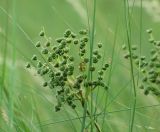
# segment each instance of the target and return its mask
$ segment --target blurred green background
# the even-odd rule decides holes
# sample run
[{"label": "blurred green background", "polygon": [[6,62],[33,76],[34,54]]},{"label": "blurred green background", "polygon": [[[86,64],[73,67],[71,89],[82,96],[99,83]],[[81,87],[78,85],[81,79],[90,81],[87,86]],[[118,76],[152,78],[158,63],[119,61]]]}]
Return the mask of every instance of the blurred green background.
[{"label": "blurred green background", "polygon": [[[79,132],[81,127],[79,120],[75,112],[66,106],[63,110],[58,113],[54,112],[55,98],[55,93],[48,88],[43,88],[42,86],[43,78],[38,77],[33,68],[32,72],[25,69],[25,64],[37,51],[34,45],[38,38],[38,34],[42,27],[44,27],[47,35],[52,37],[54,39],[62,35],[65,30],[69,28],[76,33],[81,29],[88,28],[87,19],[87,8],[89,12],[89,20],[92,20],[93,1],[87,0],[88,6],[86,6],[86,0],[5,0],[1,0],[0,3],[0,131],[5,132],[11,131],[24,132],[52,132],[56,131],[63,132]],[[96,24],[95,43],[102,42],[104,47],[102,51],[103,57],[106,61],[111,59],[113,63],[112,70],[105,75],[107,83],[110,77],[110,85],[108,103],[103,131],[106,132],[127,132],[129,129],[129,125],[132,103],[132,88],[129,63],[123,58],[123,53],[121,46],[125,43],[126,33],[126,28],[124,8],[125,8],[123,0],[97,0],[96,7]],[[141,7],[141,0],[130,0],[129,5],[131,28],[131,43],[139,46],[141,40],[142,48],[142,53],[148,54],[150,47],[148,40],[148,34],[146,34],[146,29],[153,28],[153,33],[156,39],[160,38],[160,0],[142,0],[143,6]],[[160,132],[160,113],[159,100],[151,95],[145,96],[141,90],[137,88],[137,101],[134,128],[134,132]],[[104,107],[106,102],[106,96],[103,90],[100,90],[99,97],[99,108],[101,111]],[[82,112],[81,108],[77,108],[80,117],[82,116]],[[98,119],[101,123],[103,115],[102,115]],[[73,55],[77,52],[75,48]]]}]

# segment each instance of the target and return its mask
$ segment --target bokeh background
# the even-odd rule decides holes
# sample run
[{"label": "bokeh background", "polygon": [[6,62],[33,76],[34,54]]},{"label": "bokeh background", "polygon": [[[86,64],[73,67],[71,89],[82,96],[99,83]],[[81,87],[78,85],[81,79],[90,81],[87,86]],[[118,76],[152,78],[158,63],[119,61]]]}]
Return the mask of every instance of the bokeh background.
[{"label": "bokeh background", "polygon": [[[36,71],[33,69],[29,71],[25,69],[25,64],[29,61],[33,54],[37,53],[37,50],[34,45],[39,38],[39,31],[44,27],[47,35],[52,37],[54,39],[62,35],[65,30],[69,28],[77,34],[80,29],[84,29],[88,28],[88,20],[92,20],[93,3],[91,0],[87,0],[87,7],[85,0],[4,0],[0,0],[0,131],[5,132],[11,131],[24,132],[52,132],[56,131],[63,132],[80,132],[81,125],[75,112],[66,106],[58,113],[54,111],[55,101],[55,93],[48,88],[43,88],[42,85],[43,79],[36,75]],[[99,111],[103,110],[106,103],[107,103],[107,107],[103,129],[104,132],[127,132],[129,128],[131,109],[133,102],[131,77],[130,72],[130,65],[123,57],[122,45],[125,43],[126,35],[125,10],[124,0],[97,0],[96,7],[95,43],[102,42],[103,46],[102,52],[104,60],[108,61],[112,59],[112,69],[105,74],[105,79],[109,84],[110,87],[108,95],[102,90],[100,90],[98,98],[99,104]],[[129,7],[131,28],[131,43],[142,47],[142,53],[148,55],[151,46],[148,42],[148,35],[145,30],[152,27],[154,36],[156,39],[160,39],[160,0],[141,0],[129,0],[127,8]],[[134,132],[160,132],[160,114],[159,99],[152,95],[144,96],[143,91],[137,88],[137,100],[134,127]],[[80,116],[82,116],[82,110],[78,106],[77,110]],[[102,122],[103,114],[98,117],[99,122]],[[75,54],[78,49],[74,49],[72,53]],[[87,17],[87,9],[89,13]],[[106,102],[106,96],[108,97]]]}]

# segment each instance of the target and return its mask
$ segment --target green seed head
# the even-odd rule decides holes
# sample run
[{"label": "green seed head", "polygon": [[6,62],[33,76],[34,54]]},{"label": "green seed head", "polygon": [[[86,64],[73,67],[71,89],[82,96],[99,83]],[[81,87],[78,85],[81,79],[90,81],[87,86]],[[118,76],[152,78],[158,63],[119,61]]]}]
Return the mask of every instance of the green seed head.
[{"label": "green seed head", "polygon": [[103,75],[104,72],[101,70],[102,71],[98,71],[98,73],[100,76]]},{"label": "green seed head", "polygon": [[47,41],[45,45],[47,47],[49,47],[51,43],[50,41]]},{"label": "green seed head", "polygon": [[93,51],[94,56],[95,55],[98,55],[98,50],[97,49]]},{"label": "green seed head", "polygon": [[109,66],[109,64],[107,63],[103,66],[106,68],[110,67]]},{"label": "green seed head", "polygon": [[41,62],[39,61],[37,64],[37,68],[39,68],[43,66]]},{"label": "green seed head", "polygon": [[77,35],[76,34],[72,32],[71,35],[72,38],[76,38]]},{"label": "green seed head", "polygon": [[148,41],[151,43],[154,43],[154,39],[152,38],[151,37]]},{"label": "green seed head", "polygon": [[71,35],[71,30],[69,29],[68,28],[65,32],[65,33],[67,36]]},{"label": "green seed head", "polygon": [[85,30],[80,30],[79,33],[81,35],[86,35],[87,33],[87,31]]},{"label": "green seed head", "polygon": [[32,60],[36,61],[37,60],[37,56],[35,55],[33,55]]},{"label": "green seed head", "polygon": [[41,52],[43,53],[41,54],[48,54],[48,49],[44,48]]},{"label": "green seed head", "polygon": [[40,30],[39,36],[43,37],[45,34],[44,30],[42,30],[41,32]]},{"label": "green seed head", "polygon": [[37,47],[37,48],[41,46],[40,41],[38,41],[35,46]]},{"label": "green seed head", "polygon": [[59,106],[55,106],[55,110],[56,112],[60,111],[60,107]]},{"label": "green seed head", "polygon": [[72,42],[76,45],[78,44],[78,39],[76,39]]},{"label": "green seed head", "polygon": [[86,37],[84,37],[83,40],[84,42],[88,42],[88,38]]},{"label": "green seed head", "polygon": [[90,71],[93,71],[91,72],[95,71],[95,67],[93,66],[91,66],[90,69]]},{"label": "green seed head", "polygon": [[49,83],[45,82],[43,83],[43,87],[45,87],[49,85],[47,84]]},{"label": "green seed head", "polygon": [[27,63],[26,66],[26,68],[30,68],[31,67],[30,63]]},{"label": "green seed head", "polygon": [[69,57],[69,59],[71,62],[74,61],[74,57],[70,56],[72,57]]},{"label": "green seed head", "polygon": [[131,49],[132,47],[132,50],[137,50],[137,46],[136,45],[132,45]]},{"label": "green seed head", "polygon": [[98,61],[97,57],[93,57],[93,63],[97,63]]},{"label": "green seed head", "polygon": [[64,41],[64,38],[63,38],[60,38],[56,39],[57,44],[58,43],[61,43],[63,39]]},{"label": "green seed head", "polygon": [[150,34],[152,33],[152,29],[147,29],[146,32]]},{"label": "green seed head", "polygon": [[102,48],[102,43],[98,43],[98,48]]},{"label": "green seed head", "polygon": [[84,58],[84,62],[87,63],[89,62],[89,59],[88,58]]},{"label": "green seed head", "polygon": [[66,38],[66,42],[69,43],[73,42],[72,41],[72,39],[70,38]]},{"label": "green seed head", "polygon": [[48,62],[52,62],[52,57],[50,56],[47,58]]}]

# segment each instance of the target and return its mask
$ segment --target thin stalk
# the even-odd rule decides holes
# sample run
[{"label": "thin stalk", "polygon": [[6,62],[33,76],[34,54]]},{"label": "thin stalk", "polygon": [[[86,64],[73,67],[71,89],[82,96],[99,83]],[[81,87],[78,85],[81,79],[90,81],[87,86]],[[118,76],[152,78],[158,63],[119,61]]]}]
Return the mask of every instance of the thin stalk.
[{"label": "thin stalk", "polygon": [[[93,76],[91,70],[90,72],[90,68],[92,65],[92,56],[93,50],[94,40],[95,24],[96,7],[96,0],[94,0],[93,7],[93,11],[92,26],[92,32],[90,28],[89,16],[88,12],[89,13],[88,11],[87,0],[86,1],[87,10],[88,26],[89,30],[90,44],[90,58],[88,72],[88,81],[92,81]],[[86,93],[84,103],[84,109],[83,114],[84,118],[83,119],[81,132],[83,132],[85,128],[85,126],[86,118],[85,118],[87,111],[87,101],[88,95],[91,91],[91,116],[93,112],[93,101],[92,103],[93,99],[93,92],[90,90],[93,89],[88,87],[86,90]],[[93,131],[93,123],[91,123],[91,132]],[[91,119],[92,121],[92,116]]]},{"label": "thin stalk", "polygon": [[133,87],[133,104],[131,114],[131,121],[129,127],[129,131],[132,132],[133,130],[134,121],[135,115],[136,99],[136,88],[134,75],[133,64],[132,57],[131,42],[131,27],[130,22],[129,7],[128,0],[124,0],[124,6],[125,18],[126,28],[127,42],[129,50],[130,55],[131,56],[130,59],[130,61],[131,75]]},{"label": "thin stalk", "polygon": [[[96,0],[94,0],[94,5],[93,3],[94,7],[93,10],[93,14],[92,23],[93,21],[92,26],[92,31],[90,35],[91,35],[90,38],[91,42],[90,40],[90,59],[89,68],[92,67],[93,63],[92,65],[93,61],[92,63],[93,53],[94,39],[95,28],[95,24],[96,12]],[[91,89],[91,121],[93,121],[93,115],[92,117],[93,111],[93,92]],[[91,82],[93,78],[93,73],[91,72],[90,71],[90,75],[89,78]],[[91,122],[91,132],[93,132],[93,122]],[[92,90],[92,87],[91,88]]]}]

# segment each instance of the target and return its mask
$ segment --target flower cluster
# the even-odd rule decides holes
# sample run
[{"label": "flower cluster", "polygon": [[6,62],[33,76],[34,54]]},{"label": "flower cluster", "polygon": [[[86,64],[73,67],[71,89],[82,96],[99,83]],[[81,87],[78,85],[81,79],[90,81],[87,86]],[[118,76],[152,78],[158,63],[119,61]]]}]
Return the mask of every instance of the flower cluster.
[{"label": "flower cluster", "polygon": [[[103,79],[104,72],[106,71],[109,66],[107,62],[100,70],[96,69],[96,65],[99,61],[101,58],[100,49],[102,48],[102,44],[100,43],[97,44],[97,49],[94,50],[92,59],[91,61],[87,55],[87,49],[86,47],[89,41],[88,34],[87,30],[80,30],[78,36],[69,29],[67,29],[64,33],[62,37],[58,38],[53,42],[52,43],[52,39],[47,37],[44,30],[43,30],[39,33],[40,39],[35,45],[35,46],[40,52],[40,57],[36,56],[38,55],[34,55],[31,59],[32,62],[27,63],[26,68],[29,68],[34,67],[32,64],[36,65],[37,74],[41,76],[46,80],[43,84],[43,88],[48,86],[51,90],[52,89],[56,90],[57,95],[56,93],[57,104],[55,107],[55,111],[59,111],[64,104],[68,104],[71,108],[75,109],[76,105],[75,101],[78,100],[82,101],[85,96],[86,89],[91,88],[89,89],[93,90],[97,87],[102,87],[106,89],[107,90],[108,88]],[[97,72],[98,76],[97,79],[93,80],[89,80],[88,77],[88,70],[90,70],[90,72]],[[71,47],[78,49],[76,53],[78,54],[77,56],[72,54]],[[92,61],[93,65],[89,67],[89,62]],[[78,56],[80,58],[75,58]]]},{"label": "flower cluster", "polygon": [[[139,70],[140,68],[140,73],[142,74],[141,85],[139,87],[140,89],[144,89],[144,94],[147,95],[151,92],[153,94],[157,96],[160,96],[160,41],[156,41],[153,36],[152,33],[152,29],[148,29],[147,32],[149,35],[150,36],[149,41],[152,45],[152,49],[150,51],[150,55],[149,57],[143,56],[139,56],[137,52],[136,53],[137,49],[136,45],[131,47],[132,53],[132,54],[127,53],[124,57],[127,59],[130,57],[134,60],[135,64],[136,65]],[[127,47],[124,45],[123,45],[122,49],[126,50]]]}]

